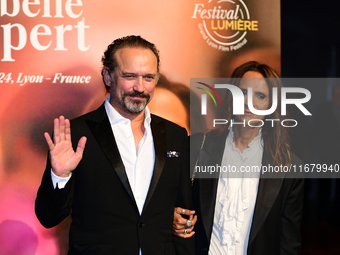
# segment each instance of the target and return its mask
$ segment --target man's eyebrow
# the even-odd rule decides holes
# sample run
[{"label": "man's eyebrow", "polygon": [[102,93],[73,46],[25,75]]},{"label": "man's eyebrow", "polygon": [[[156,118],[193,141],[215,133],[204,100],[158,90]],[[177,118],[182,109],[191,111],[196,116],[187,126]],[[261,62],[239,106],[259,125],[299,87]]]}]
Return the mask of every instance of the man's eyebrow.
[{"label": "man's eyebrow", "polygon": [[125,74],[133,74],[138,75],[136,73],[130,72],[122,72],[120,73],[124,75]]},{"label": "man's eyebrow", "polygon": [[[120,73],[124,75],[127,74],[131,74],[139,76],[138,75],[138,74],[133,72],[122,72]],[[148,73],[146,74],[140,75],[142,76],[151,75],[152,76],[156,76],[157,74]]]}]

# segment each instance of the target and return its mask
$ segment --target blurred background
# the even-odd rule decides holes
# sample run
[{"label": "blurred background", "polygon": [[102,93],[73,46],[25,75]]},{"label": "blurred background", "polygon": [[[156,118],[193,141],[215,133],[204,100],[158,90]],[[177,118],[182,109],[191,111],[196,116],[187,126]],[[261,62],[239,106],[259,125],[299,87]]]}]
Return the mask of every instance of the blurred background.
[{"label": "blurred background", "polygon": [[[339,4],[336,0],[312,1],[301,1],[283,0],[281,4],[281,64],[283,77],[297,78],[301,77],[318,78],[328,77],[333,78],[339,77],[340,65],[340,39],[339,26],[340,22],[339,9]],[[309,107],[313,113],[313,118],[303,120],[304,123],[296,133],[292,135],[293,149],[306,162],[312,163],[325,162],[331,164],[340,163],[340,129],[338,113],[340,100],[339,93],[339,79],[334,79],[330,85],[316,88],[317,93],[312,93],[313,103]],[[331,255],[340,254],[339,234],[340,230],[340,183],[338,179],[307,179],[305,189],[305,199],[302,231],[303,243],[302,255]]]},{"label": "blurred background", "polygon": [[[42,12],[36,17],[28,17],[21,11],[14,17],[0,16],[0,49],[5,48],[4,32],[8,24],[24,24],[27,41],[31,40],[30,31],[38,24],[51,28],[51,36],[41,36],[41,44],[46,46],[51,41],[51,47],[46,50],[36,50],[29,41],[22,50],[12,49],[12,57],[16,61],[0,61],[0,79],[5,79],[1,75],[11,73],[14,80],[19,75],[42,75],[53,78],[56,73],[91,76],[90,84],[68,83],[52,83],[48,80],[38,83],[16,84],[0,83],[0,255],[64,255],[67,249],[69,217],[56,228],[44,229],[37,220],[34,213],[34,201],[45,164],[47,149],[42,132],[52,130],[52,120],[61,114],[73,118],[98,107],[105,98],[105,90],[100,77],[101,64],[100,59],[106,47],[113,39],[130,34],[139,34],[157,45],[161,53],[161,64],[162,76],[150,109],[154,112],[188,128],[189,124],[187,113],[188,105],[190,77],[227,77],[235,67],[249,60],[255,60],[271,65],[287,78],[334,78],[339,76],[339,23],[339,4],[334,0],[315,1],[267,0],[222,1],[208,0],[189,0],[183,1],[127,0],[123,1],[77,1],[83,4],[72,8],[79,18],[68,17],[64,7],[66,1],[41,1],[40,5],[30,5],[32,13]],[[322,86],[310,86],[312,98],[307,108],[314,114],[311,118],[305,118],[292,110],[292,115],[299,120],[299,126],[291,134],[293,151],[307,163],[325,162],[329,164],[340,163],[340,92],[336,78],[327,84]],[[340,245],[337,239],[340,231],[340,184],[337,179],[306,179],[303,230],[303,255],[340,254]],[[251,20],[258,21],[259,31],[249,31],[246,36],[247,43],[232,51],[220,51],[208,44],[199,28],[202,20],[192,18],[196,4],[202,4],[207,8],[212,8],[220,2],[224,2],[225,8],[232,9],[232,2],[245,3],[249,10]],[[65,17],[42,17],[43,4],[50,4],[51,16],[55,15],[56,2],[63,2],[61,12]],[[55,52],[57,27],[68,28],[58,42],[69,50]],[[13,4],[24,1],[1,1],[1,9],[7,7],[10,14],[13,10]],[[19,46],[18,27],[13,27],[12,45]],[[84,39],[77,29],[82,23],[84,31]],[[4,58],[4,52],[0,50],[0,59]],[[80,46],[84,49],[90,46],[89,50],[79,51]]]}]

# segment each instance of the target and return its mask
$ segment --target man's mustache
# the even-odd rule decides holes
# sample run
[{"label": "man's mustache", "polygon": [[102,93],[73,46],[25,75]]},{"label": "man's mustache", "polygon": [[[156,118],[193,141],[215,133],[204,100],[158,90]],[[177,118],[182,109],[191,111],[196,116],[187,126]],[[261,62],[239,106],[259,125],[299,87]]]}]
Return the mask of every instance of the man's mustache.
[{"label": "man's mustache", "polygon": [[146,99],[150,98],[150,95],[146,94],[143,92],[134,91],[132,92],[127,92],[123,95],[126,96],[132,96],[132,97],[136,96],[144,98],[148,98]]}]

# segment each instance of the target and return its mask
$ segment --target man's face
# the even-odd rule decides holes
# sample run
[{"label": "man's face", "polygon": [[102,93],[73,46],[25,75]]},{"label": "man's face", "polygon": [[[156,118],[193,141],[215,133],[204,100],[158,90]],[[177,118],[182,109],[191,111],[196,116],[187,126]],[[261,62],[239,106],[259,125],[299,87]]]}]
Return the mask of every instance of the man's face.
[{"label": "man's face", "polygon": [[153,96],[158,77],[157,59],[153,52],[149,49],[141,48],[130,48],[126,47],[118,50],[115,54],[116,59],[118,64],[112,75],[108,73],[104,74],[107,85],[111,86],[110,90],[111,98],[110,102],[114,108],[124,116],[124,114],[138,114],[142,112]]}]

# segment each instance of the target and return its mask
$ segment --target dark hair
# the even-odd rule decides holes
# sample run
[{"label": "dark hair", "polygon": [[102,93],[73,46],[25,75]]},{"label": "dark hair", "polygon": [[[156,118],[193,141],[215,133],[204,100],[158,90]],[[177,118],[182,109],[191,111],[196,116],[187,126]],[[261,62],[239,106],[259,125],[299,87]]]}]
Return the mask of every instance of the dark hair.
[{"label": "dark hair", "polygon": [[[159,67],[160,63],[159,52],[155,45],[146,40],[139,36],[132,35],[124,37],[115,40],[109,45],[108,45],[107,49],[104,53],[101,60],[103,65],[102,72],[102,76],[103,74],[103,69],[108,68],[109,72],[113,72],[117,66],[117,61],[115,57],[115,54],[119,49],[127,47],[134,48],[141,48],[150,49],[155,55],[157,59],[157,70],[159,73]],[[111,88],[107,86],[104,81],[107,91]]]},{"label": "dark hair", "polygon": [[[286,165],[290,164],[291,160],[289,140],[289,136],[288,132],[286,128],[279,124],[274,124],[273,128],[271,122],[266,122],[265,120],[262,130],[262,136],[264,143],[264,150],[267,155],[272,158],[277,165]],[[235,69],[232,74],[232,84],[239,86],[241,79],[245,73],[251,71],[259,73],[265,78],[268,86],[270,96],[270,100],[269,105],[272,105],[272,88],[277,86],[278,90],[278,104],[276,110],[271,114],[270,119],[278,119],[282,122],[281,109],[281,92],[282,84],[280,78],[278,74],[274,69],[269,66],[265,64],[261,64],[255,61],[251,61],[243,64]],[[229,124],[233,116],[232,111],[232,106],[233,100],[231,94],[232,93],[228,93],[226,103],[227,101],[227,119]],[[268,116],[264,117],[268,119]]]}]

